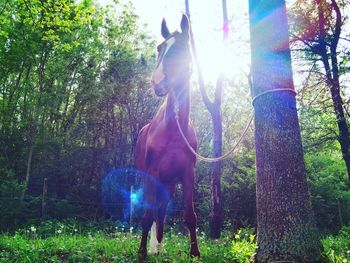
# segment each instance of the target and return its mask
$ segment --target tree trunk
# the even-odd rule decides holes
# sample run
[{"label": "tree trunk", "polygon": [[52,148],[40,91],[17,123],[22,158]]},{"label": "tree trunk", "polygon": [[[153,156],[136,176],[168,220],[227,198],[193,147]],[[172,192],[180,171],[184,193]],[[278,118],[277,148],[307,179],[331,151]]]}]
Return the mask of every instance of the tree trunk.
[{"label": "tree trunk", "polygon": [[22,193],[20,198],[20,202],[23,203],[24,198],[28,188],[29,181],[31,176],[31,172],[33,152],[35,146],[37,134],[41,102],[42,98],[42,94],[44,86],[44,82],[45,68],[48,55],[46,48],[47,43],[45,42],[42,47],[41,54],[38,67],[38,78],[39,82],[38,93],[35,106],[34,115],[32,120],[30,124],[30,128],[28,133],[29,151],[27,161],[27,165],[25,179],[23,184],[23,188]]},{"label": "tree trunk", "polygon": [[293,92],[289,91],[281,91],[269,92],[257,97],[264,92],[276,89],[287,89],[294,90],[292,74],[285,1],[281,0],[272,1],[264,0],[250,0],[249,4],[252,59],[252,94],[254,98],[255,124],[256,170],[257,176],[257,248],[255,260],[259,262],[290,261],[303,262],[317,262],[320,255],[320,243],[314,221],[306,178],[306,173],[295,99]]},{"label": "tree trunk", "polygon": [[[214,100],[211,102],[206,92],[202,73],[200,65],[198,61],[195,43],[193,38],[192,27],[190,30],[192,52],[197,68],[199,85],[202,98],[207,108],[211,115],[214,129],[213,140],[213,158],[222,156],[222,128],[221,105],[222,90],[224,77],[223,72],[219,75],[217,80]],[[218,161],[211,164],[211,203],[210,228],[210,238],[220,238],[223,221],[223,217],[221,195],[221,161]],[[226,40],[228,35],[228,24],[226,0],[222,0],[223,16],[223,26],[224,40]],[[185,0],[186,14],[190,20],[189,1]]]},{"label": "tree trunk", "polygon": [[[211,163],[211,187],[212,191],[211,200],[211,204],[210,229],[210,238],[220,238],[223,221],[223,216],[221,194],[221,161]],[[221,103],[217,104],[213,104],[211,110],[211,114],[213,125],[214,134],[213,135],[213,158],[220,157],[222,154],[222,128],[221,107]],[[219,88],[221,91],[222,84],[222,80]]]},{"label": "tree trunk", "polygon": [[347,169],[348,179],[348,188],[350,189],[350,137],[348,126],[347,124],[343,106],[343,101],[340,94],[340,87],[339,82],[335,82],[333,79],[333,83],[331,85],[331,93],[334,110],[336,117],[337,124],[339,132],[338,140],[340,144],[341,148],[342,156],[344,160]]},{"label": "tree trunk", "polygon": [[23,204],[24,198],[27,190],[30,177],[31,167],[32,162],[32,158],[34,146],[34,144],[30,144],[28,156],[27,161],[26,173],[25,178],[23,185],[23,188],[20,199],[20,203]]},{"label": "tree trunk", "polygon": [[[340,36],[341,28],[341,19],[342,21],[340,10],[335,0],[333,0],[331,5],[336,14],[335,28],[330,43],[326,44],[326,33],[325,28],[326,20],[324,15],[322,6],[324,3],[320,0],[316,0],[318,13],[319,47],[321,60],[324,66],[327,82],[327,84],[330,88],[333,106],[339,132],[338,140],[340,144],[343,158],[347,169],[348,179],[348,187],[350,190],[350,135],[348,126],[345,115],[343,100],[340,93],[339,72],[339,68],[337,58],[337,48]],[[329,55],[327,45],[331,46]]]}]

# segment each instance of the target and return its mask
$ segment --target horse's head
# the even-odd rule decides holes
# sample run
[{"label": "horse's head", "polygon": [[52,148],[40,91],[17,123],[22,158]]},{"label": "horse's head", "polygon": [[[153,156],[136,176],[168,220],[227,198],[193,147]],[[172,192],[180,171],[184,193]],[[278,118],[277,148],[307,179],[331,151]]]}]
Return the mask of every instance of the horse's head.
[{"label": "horse's head", "polygon": [[181,22],[181,32],[170,33],[164,18],[161,25],[161,33],[165,40],[157,47],[158,53],[157,65],[152,75],[152,85],[157,96],[164,96],[173,88],[179,88],[183,87],[184,82],[188,80],[190,75],[191,60],[189,40],[189,22],[187,16],[183,14]]}]

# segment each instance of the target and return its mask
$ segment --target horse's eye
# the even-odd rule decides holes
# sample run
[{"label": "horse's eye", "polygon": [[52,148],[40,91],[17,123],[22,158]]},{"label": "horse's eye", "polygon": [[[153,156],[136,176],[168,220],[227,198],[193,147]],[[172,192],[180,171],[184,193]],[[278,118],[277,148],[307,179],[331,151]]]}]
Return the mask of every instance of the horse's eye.
[{"label": "horse's eye", "polygon": [[171,48],[168,53],[168,56],[173,57],[181,56],[182,53],[180,49],[173,47],[175,48]]}]

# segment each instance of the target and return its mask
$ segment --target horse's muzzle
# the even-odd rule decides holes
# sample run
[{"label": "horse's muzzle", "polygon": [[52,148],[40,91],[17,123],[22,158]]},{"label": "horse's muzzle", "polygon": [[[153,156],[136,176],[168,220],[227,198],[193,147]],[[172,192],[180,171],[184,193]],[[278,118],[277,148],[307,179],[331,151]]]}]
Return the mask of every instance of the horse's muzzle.
[{"label": "horse's muzzle", "polygon": [[159,83],[158,84],[153,81],[152,80],[152,85],[156,95],[160,97],[166,96],[168,94],[169,90],[168,85],[166,85],[166,79],[164,79]]}]

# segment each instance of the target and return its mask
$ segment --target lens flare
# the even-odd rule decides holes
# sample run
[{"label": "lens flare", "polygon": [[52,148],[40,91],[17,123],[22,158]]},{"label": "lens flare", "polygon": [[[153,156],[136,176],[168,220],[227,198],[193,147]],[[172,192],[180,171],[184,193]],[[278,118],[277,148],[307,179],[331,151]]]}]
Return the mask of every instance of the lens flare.
[{"label": "lens flare", "polygon": [[[156,193],[156,199],[168,198],[168,193],[164,187],[163,184],[148,174],[144,172],[131,167],[124,167],[110,171],[103,179],[101,183],[101,198],[102,206],[107,214],[114,220],[128,221],[131,213],[136,214],[140,214],[144,208],[149,208],[156,209],[158,204],[148,201],[144,196],[145,191]],[[147,182],[147,188],[144,187],[144,182]]]},{"label": "lens flare", "polygon": [[140,205],[142,200],[143,194],[143,193],[142,189],[140,189],[135,192],[131,192],[130,195],[131,203],[135,206]]}]

